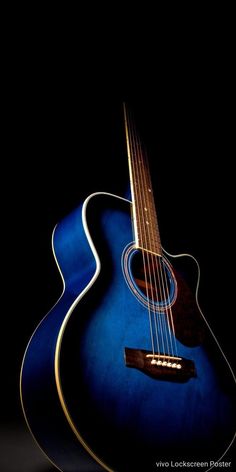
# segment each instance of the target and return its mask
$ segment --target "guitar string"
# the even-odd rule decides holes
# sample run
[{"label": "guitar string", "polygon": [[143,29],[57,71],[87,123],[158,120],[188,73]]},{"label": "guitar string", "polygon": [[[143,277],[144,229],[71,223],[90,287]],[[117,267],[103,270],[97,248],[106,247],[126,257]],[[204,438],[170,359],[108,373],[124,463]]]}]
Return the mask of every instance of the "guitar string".
[{"label": "guitar string", "polygon": [[[146,263],[148,269],[152,300],[152,306],[154,313],[154,321],[156,336],[158,351],[160,354],[160,345],[158,331],[160,331],[161,335],[162,346],[162,350],[165,355],[166,351],[163,333],[164,329],[162,325],[162,320],[157,317],[158,313],[155,306],[155,302],[153,292],[153,285],[155,288],[156,296],[156,300],[158,304],[158,294],[154,260],[156,256],[150,253],[145,250],[143,250],[144,265]],[[145,223],[147,218],[147,214],[144,218],[143,202],[146,208],[149,207],[146,194],[145,187],[142,165],[139,164],[142,163],[142,150],[141,143],[136,135],[135,148],[135,153],[137,156],[137,168],[141,173],[141,177],[139,177],[139,182],[141,183],[142,197],[140,197],[141,203],[140,207],[141,211],[142,224],[145,229],[144,234],[146,240],[146,235],[147,233],[150,241],[150,227],[147,228]],[[142,241],[141,247],[148,247],[147,239],[143,245],[144,241]],[[150,266],[152,264],[153,271],[151,271]],[[156,328],[159,323],[159,329]],[[152,273],[153,273],[154,279],[153,281]],[[146,288],[148,293],[148,285]],[[167,351],[169,350],[167,345]],[[143,200],[145,196],[145,201]],[[159,322],[157,323],[157,319]]]},{"label": "guitar string", "polygon": [[[153,328],[151,308],[149,291],[147,290],[148,286],[148,276],[147,272],[150,272],[149,259],[145,260],[146,252],[142,250],[143,265],[145,277],[146,293],[148,305],[149,321],[151,326],[151,330],[156,332],[156,337],[157,347],[159,350],[159,342],[157,334],[157,328],[154,323],[154,328]],[[132,128],[132,142],[133,160],[134,178],[136,185],[135,184],[136,194],[136,201],[139,208],[140,209],[138,190],[137,183],[140,180],[138,174],[137,157],[136,140],[136,136],[133,125]],[[152,344],[153,350],[153,355],[155,354],[155,350],[154,335]],[[142,231],[140,235],[141,237],[141,246],[145,245],[144,244],[143,237]],[[139,226],[141,225],[139,212],[136,212],[136,215],[139,219]],[[144,236],[146,240],[146,235],[144,232]],[[151,296],[153,296],[152,293],[151,291]]]},{"label": "guitar string", "polygon": [[[147,234],[146,230],[141,232],[141,250],[143,257],[144,270],[147,268],[148,275],[146,283],[146,294],[148,298],[151,295],[152,303],[151,302],[152,311],[155,311],[154,294],[152,277],[151,262],[150,254],[146,251],[143,248],[148,246],[147,242]],[[142,152],[140,156],[139,141],[135,132],[134,147],[134,154],[136,157],[136,174],[142,190],[142,172],[140,173],[141,168],[140,163],[142,160]],[[139,188],[137,188],[137,192],[140,214],[140,226],[141,228],[141,220],[143,228],[145,219],[144,214],[145,209],[143,209],[147,207],[146,197],[144,200],[145,192],[139,192]],[[156,316],[151,315],[151,317],[154,321],[154,329],[156,337],[156,350],[159,354],[161,351],[160,346],[160,342],[158,332],[159,332],[157,320]],[[163,336],[161,339],[163,345]],[[150,288],[150,295],[149,294],[149,286]],[[139,196],[142,195],[142,197]]]},{"label": "guitar string", "polygon": [[[168,348],[171,350],[171,354],[174,355],[173,339],[173,335],[171,331],[171,327],[173,324],[173,320],[171,304],[167,302],[170,301],[170,291],[168,288],[167,277],[166,272],[167,274],[167,268],[166,270],[164,257],[163,255],[160,259],[155,258],[159,284],[162,292],[163,305],[160,316],[163,318],[164,315],[164,323],[166,327],[167,333],[167,340],[169,336]],[[146,172],[145,175],[147,175],[146,180],[151,181],[150,169],[146,152],[145,150],[144,152],[146,168]],[[166,305],[164,304],[166,300]],[[158,224],[156,220],[157,226]],[[157,229],[158,231],[158,226]],[[160,280],[159,278],[160,275]]]},{"label": "guitar string", "polygon": [[[135,183],[136,179],[135,166],[133,160],[134,156],[133,147],[132,140],[133,142],[133,131],[130,118],[128,115],[127,109],[124,103],[124,112],[126,128],[127,136],[127,143],[130,147],[129,152],[129,160],[131,169],[131,179],[133,180],[132,184],[133,188],[133,194],[134,192],[133,198],[135,198],[136,188]],[[149,296],[147,292],[148,317],[149,319],[149,325],[151,341],[153,355],[154,357],[155,351],[154,339],[153,330],[151,312]],[[147,287],[147,275],[144,257],[143,255],[143,251],[142,251],[144,271],[145,283]],[[137,217],[137,212],[133,214],[136,219]],[[133,200],[132,204],[135,205],[135,203]]]},{"label": "guitar string", "polygon": [[[164,332],[165,337],[166,349],[163,342],[164,349],[163,350],[163,354],[170,354],[170,344],[171,346],[170,330],[168,333],[168,327],[166,324],[166,319],[163,315],[163,309],[161,306],[167,300],[167,296],[163,282],[162,272],[161,268],[163,267],[161,265],[163,257],[152,253],[151,255],[153,267],[154,279],[155,288],[158,294],[157,285],[160,292],[160,298],[159,307],[155,312],[155,316],[159,318],[162,328],[162,332]],[[145,151],[143,149],[142,172],[143,187],[147,189],[151,193],[153,188],[149,187],[151,180],[149,168],[147,156]],[[151,226],[152,240],[155,241],[156,232],[154,226],[153,222],[151,225],[148,225],[148,229]],[[149,204],[148,202],[149,210],[152,210]],[[149,230],[149,236],[151,241],[151,236]],[[157,272],[158,284],[157,283],[156,274]],[[153,216],[150,215],[152,220]]]},{"label": "guitar string", "polygon": [[[159,270],[158,266],[155,267],[155,261],[157,260],[157,256],[151,252],[147,252],[144,250],[148,263],[148,268],[150,276],[150,280],[151,288],[154,284],[156,295],[156,302],[160,304],[157,287],[159,284],[160,290],[161,298],[165,300],[164,286],[160,282],[160,277]],[[162,344],[163,349],[162,350],[164,355],[169,352],[168,331],[166,325],[165,320],[162,315],[155,306],[154,300],[154,296],[152,294],[153,302],[154,320],[156,328],[158,320],[160,329]],[[143,158],[141,142],[137,139],[139,150],[139,155],[141,153],[141,160],[140,158],[141,166],[139,165],[141,173],[140,181],[143,192],[142,192],[145,197],[145,205],[150,209],[148,198],[146,194],[148,186],[145,177],[144,179],[145,173],[143,166]],[[143,226],[145,230],[144,234],[148,233],[149,241],[151,241],[150,226],[145,224],[147,217],[147,213],[145,217],[142,210],[142,220]],[[155,269],[157,267],[158,281],[157,285],[156,273]],[[150,259],[151,261],[153,270],[151,273],[150,266]],[[146,249],[148,246],[146,243],[145,245]],[[158,340],[158,333],[156,336]],[[151,275],[153,272],[153,278]]]},{"label": "guitar string", "polygon": [[[171,328],[173,335],[172,333],[171,339],[173,339],[172,349],[173,353],[173,355],[178,356],[178,351],[176,339],[175,330],[173,315],[172,307],[170,303],[169,309],[170,313],[170,322]],[[165,270],[164,271],[165,284],[167,288],[167,275]],[[173,346],[174,343],[174,348]]]},{"label": "guitar string", "polygon": [[[157,305],[160,303],[158,290],[157,287],[158,283],[157,282],[155,270],[155,265],[154,260],[156,257],[153,253],[143,250],[146,255],[147,260],[151,262],[152,270],[153,271],[149,270],[150,274],[150,283],[151,287],[154,286],[155,294],[155,299],[153,298],[153,303],[154,321],[156,328],[156,336],[158,340],[159,333],[160,331],[160,338],[161,342],[158,344],[162,344],[162,350],[159,347],[159,355],[162,351],[165,355],[166,351],[164,337],[164,330],[162,321],[157,309],[155,305],[155,300]],[[141,144],[138,140],[138,151],[140,159],[139,166],[141,175],[140,179],[141,187],[141,192],[144,206],[144,211],[149,208],[149,206],[146,195],[146,190],[147,186],[145,186],[143,174],[142,163],[142,157],[143,157]],[[143,225],[145,228],[144,234],[148,234],[150,240],[151,240],[150,235],[150,225],[145,225],[144,220],[148,219],[148,211],[144,214],[142,210]],[[147,240],[145,246],[147,249]]]},{"label": "guitar string", "polygon": [[[165,306],[164,312],[166,312],[165,319],[167,322],[171,351],[172,355],[177,354],[177,348],[175,334],[173,315],[172,311],[172,307],[170,303]],[[161,281],[160,286],[163,290],[164,301],[169,299],[169,303],[170,301],[170,289],[168,289],[167,275],[167,271],[164,265],[165,264],[164,260],[164,256],[157,261],[157,258],[155,263],[159,266],[158,262],[160,263],[160,270],[157,266],[158,274],[160,273]],[[146,152],[143,154],[145,155],[146,171],[148,180],[151,181],[150,169]]]},{"label": "guitar string", "polygon": [[[154,282],[156,293],[156,298],[158,301],[158,297],[157,284],[155,274],[154,262],[156,262],[156,265],[158,277],[158,283],[162,290],[162,294],[163,304],[166,299],[168,302],[167,293],[168,293],[167,272],[164,266],[163,258],[162,257],[158,259],[155,255],[151,254],[152,261],[152,265],[154,277]],[[168,351],[169,353],[168,330],[172,354],[174,356],[174,350],[172,341],[173,337],[171,333],[171,328],[174,335],[175,347],[175,351],[177,352],[175,333],[171,304],[169,308],[170,314],[170,319],[169,321],[168,309],[167,305],[165,318],[163,321],[165,328],[166,337],[167,341]],[[148,173],[149,180],[150,178],[150,171],[148,163],[147,155],[142,156],[142,149],[140,141],[136,138],[136,143],[134,139],[138,164],[143,162],[142,157],[145,157],[145,162]],[[153,300],[153,305],[154,307],[153,284],[151,275],[152,271],[150,269],[150,257],[148,253],[146,254],[148,267],[152,298]],[[147,188],[147,178],[145,179],[146,174],[144,169],[141,168],[142,179],[139,179],[144,188]],[[158,336],[157,331],[157,326],[156,317],[154,317],[155,323],[155,327],[158,350],[160,352]],[[163,332],[162,321],[159,323],[162,333],[162,343],[164,348]],[[142,219],[144,223],[143,209],[141,204],[142,212]],[[164,314],[160,313],[160,319],[162,320]],[[150,238],[150,232],[148,226],[149,240]],[[146,180],[146,185],[144,184],[144,180]],[[141,160],[140,157],[140,149],[141,151]],[[160,273],[161,275],[161,284],[160,281]],[[151,225],[152,232],[154,230]],[[145,256],[144,258],[144,266],[145,264]],[[148,284],[147,286],[147,293],[148,291]],[[163,350],[165,354],[165,347]],[[145,255],[146,251],[142,254]],[[166,320],[167,324],[168,328],[166,326]],[[163,278],[163,273],[164,275],[164,281]],[[137,167],[139,170],[139,165]]]}]

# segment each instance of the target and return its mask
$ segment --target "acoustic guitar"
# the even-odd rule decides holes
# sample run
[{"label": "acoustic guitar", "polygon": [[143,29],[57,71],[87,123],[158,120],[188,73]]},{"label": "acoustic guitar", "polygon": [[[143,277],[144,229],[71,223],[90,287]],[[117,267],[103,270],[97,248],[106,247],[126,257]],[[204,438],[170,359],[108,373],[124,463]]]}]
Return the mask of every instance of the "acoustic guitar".
[{"label": "acoustic guitar", "polygon": [[235,435],[235,377],[228,361],[199,306],[198,295],[200,272],[197,260],[189,254],[171,255],[162,247],[147,154],[129,109],[124,104],[124,126],[126,139],[132,199],[127,199],[108,193],[94,193],[55,227],[52,240],[53,253],[65,287],[60,298],[33,333],[26,350],[22,366],[20,388],[23,411],[30,430],[41,449],[58,469],[65,472],[96,472],[106,470],[112,472],[147,472],[168,467],[207,471],[216,466],[224,466],[224,456],[233,443]]}]

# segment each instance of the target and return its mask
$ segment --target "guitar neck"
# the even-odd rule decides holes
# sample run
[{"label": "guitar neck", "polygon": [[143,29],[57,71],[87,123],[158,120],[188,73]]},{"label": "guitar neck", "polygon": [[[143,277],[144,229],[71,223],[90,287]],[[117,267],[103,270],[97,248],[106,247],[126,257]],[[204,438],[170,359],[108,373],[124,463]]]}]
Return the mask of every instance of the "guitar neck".
[{"label": "guitar neck", "polygon": [[140,139],[133,121],[130,114],[127,109],[126,105],[124,103],[124,115],[126,139],[131,187],[133,220],[135,243],[136,247],[155,254],[161,256],[162,252],[158,223],[152,185],[149,165],[145,149]]}]

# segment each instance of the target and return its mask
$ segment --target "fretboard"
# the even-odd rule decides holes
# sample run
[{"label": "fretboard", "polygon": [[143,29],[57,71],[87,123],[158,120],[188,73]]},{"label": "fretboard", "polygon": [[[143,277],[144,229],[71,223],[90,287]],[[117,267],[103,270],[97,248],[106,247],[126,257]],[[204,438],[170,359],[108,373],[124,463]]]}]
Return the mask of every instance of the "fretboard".
[{"label": "fretboard", "polygon": [[135,241],[136,247],[161,256],[162,252],[159,230],[156,211],[150,172],[146,151],[139,137],[133,121],[125,105],[124,106],[124,111],[125,127],[129,168],[131,186],[133,221]]}]

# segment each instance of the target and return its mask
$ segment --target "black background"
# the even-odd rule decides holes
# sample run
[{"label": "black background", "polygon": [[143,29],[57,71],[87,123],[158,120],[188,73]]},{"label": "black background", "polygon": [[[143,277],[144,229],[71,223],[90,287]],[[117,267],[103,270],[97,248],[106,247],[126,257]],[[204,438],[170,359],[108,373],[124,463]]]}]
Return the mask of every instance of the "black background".
[{"label": "black background", "polygon": [[2,355],[1,370],[2,420],[1,435],[4,452],[1,457],[3,471],[50,471],[28,435],[21,412],[18,387],[21,362],[28,340],[38,323],[59,297],[62,286],[51,252],[51,234],[56,223],[94,191],[104,191],[124,195],[128,177],[122,108],[122,100],[132,104],[149,154],[157,206],[162,244],[170,253],[190,252],[198,259],[202,272],[199,297],[202,308],[230,362],[234,365],[234,277],[230,274],[234,249],[233,226],[234,215],[233,120],[233,67],[229,45],[231,40],[218,29],[208,31],[208,25],[201,24],[201,30],[195,25],[168,38],[168,31],[155,37],[155,26],[151,27],[151,37],[144,47],[141,34],[137,45],[133,37],[125,43],[120,30],[119,42],[109,44],[109,34],[97,45],[96,38],[84,44],[74,31],[69,37],[53,35],[45,41],[45,31],[39,28],[33,34],[34,26],[14,39],[7,54],[4,90],[2,180],[2,274],[4,281],[2,296]]}]

